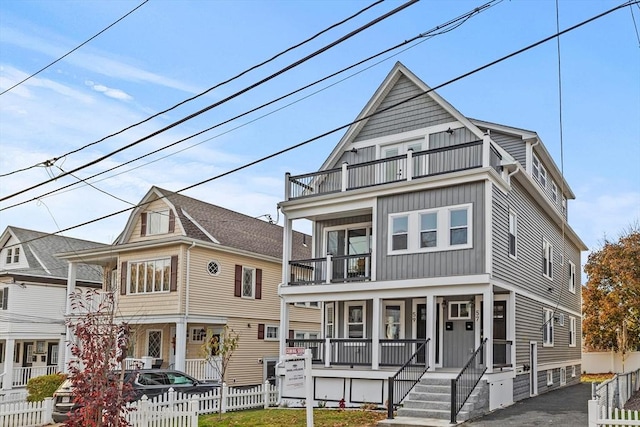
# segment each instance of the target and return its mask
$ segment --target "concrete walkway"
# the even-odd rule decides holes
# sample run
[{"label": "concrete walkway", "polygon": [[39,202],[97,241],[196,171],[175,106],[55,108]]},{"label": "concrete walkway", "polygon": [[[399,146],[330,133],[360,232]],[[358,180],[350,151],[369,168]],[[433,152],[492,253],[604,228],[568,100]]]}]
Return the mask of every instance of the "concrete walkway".
[{"label": "concrete walkway", "polygon": [[[576,385],[565,387],[517,402],[507,408],[495,411],[480,418],[463,423],[458,426],[471,427],[492,427],[515,426],[522,427],[545,426],[581,427],[588,426],[588,401],[591,397],[591,383],[582,383]],[[446,420],[423,419],[404,417],[398,417],[392,420],[379,421],[378,426],[393,427],[408,427],[412,426],[435,427],[455,426]]]},{"label": "concrete walkway", "polygon": [[521,427],[544,426],[578,426],[582,427],[588,425],[588,401],[591,397],[591,383],[582,383],[542,394],[538,396],[520,401],[504,409],[493,412],[481,418],[463,423],[462,426],[476,427],[516,426]]}]

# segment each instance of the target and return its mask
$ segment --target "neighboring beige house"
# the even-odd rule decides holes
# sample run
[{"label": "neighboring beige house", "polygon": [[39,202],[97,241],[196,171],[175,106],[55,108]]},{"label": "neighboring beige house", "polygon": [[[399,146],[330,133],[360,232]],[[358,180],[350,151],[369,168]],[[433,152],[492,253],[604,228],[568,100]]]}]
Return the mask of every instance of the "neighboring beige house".
[{"label": "neighboring beige house", "polygon": [[[65,339],[65,318],[68,263],[52,255],[58,251],[77,251],[102,246],[103,244],[11,226],[8,226],[0,236],[0,390],[0,397],[9,390],[23,388],[30,378],[63,370]],[[102,270],[94,266],[79,264],[76,269],[76,285],[83,288],[99,288],[102,281]]]},{"label": "neighboring beige house", "polygon": [[[207,333],[220,334],[225,324],[239,334],[239,346],[233,356],[227,375],[229,385],[241,386],[257,384],[274,377],[280,336],[314,338],[320,335],[320,311],[316,303],[292,307],[288,331],[280,331],[281,300],[278,296],[278,286],[281,282],[282,230],[280,226],[153,186],[130,216],[124,229],[113,245],[95,250],[69,252],[59,255],[70,262],[69,293],[74,290],[74,277],[77,263],[84,262],[99,265],[105,270],[103,292],[112,291],[116,294],[118,320],[129,322],[134,329],[134,345],[130,352],[131,359],[148,364],[179,369],[202,379],[217,379],[217,372],[204,363],[201,348]],[[293,237],[293,250],[298,258],[309,258],[311,253],[306,244],[309,237],[296,232]]]}]

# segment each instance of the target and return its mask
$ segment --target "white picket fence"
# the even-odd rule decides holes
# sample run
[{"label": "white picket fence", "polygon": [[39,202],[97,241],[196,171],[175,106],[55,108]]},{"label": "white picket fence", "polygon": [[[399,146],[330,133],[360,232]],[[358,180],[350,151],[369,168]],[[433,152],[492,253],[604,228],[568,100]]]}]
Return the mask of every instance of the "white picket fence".
[{"label": "white picket fence", "polygon": [[[222,413],[257,408],[264,408],[277,405],[278,401],[278,388],[266,382],[262,385],[247,389],[229,387],[225,384],[221,387],[202,395],[186,395],[173,390],[149,400],[145,395],[140,401],[130,403],[126,418],[132,427],[197,427],[198,415],[217,413],[220,408]],[[50,422],[53,405],[51,398],[47,398],[44,402],[0,404],[0,427],[25,427],[40,426]]]},{"label": "white picket fence", "polygon": [[22,402],[0,403],[0,427],[24,427],[41,426],[52,422],[51,416],[53,408],[53,401],[50,397],[40,402]]},{"label": "white picket fence", "polygon": [[617,374],[611,379],[597,385],[592,385],[592,399],[588,401],[588,417],[589,427],[607,426],[609,427],[636,426],[640,426],[640,411],[619,409],[636,393],[640,391],[640,369],[623,374]]}]

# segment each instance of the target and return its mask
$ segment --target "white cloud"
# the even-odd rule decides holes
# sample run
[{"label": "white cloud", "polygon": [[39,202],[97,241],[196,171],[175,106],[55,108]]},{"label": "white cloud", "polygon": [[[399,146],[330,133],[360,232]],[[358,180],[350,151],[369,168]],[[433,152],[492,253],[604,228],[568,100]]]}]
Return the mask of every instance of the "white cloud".
[{"label": "white cloud", "polygon": [[110,88],[104,85],[95,83],[89,80],[84,83],[95,91],[101,93],[111,98],[122,100],[133,100],[133,97],[128,94],[120,89],[116,89]]}]

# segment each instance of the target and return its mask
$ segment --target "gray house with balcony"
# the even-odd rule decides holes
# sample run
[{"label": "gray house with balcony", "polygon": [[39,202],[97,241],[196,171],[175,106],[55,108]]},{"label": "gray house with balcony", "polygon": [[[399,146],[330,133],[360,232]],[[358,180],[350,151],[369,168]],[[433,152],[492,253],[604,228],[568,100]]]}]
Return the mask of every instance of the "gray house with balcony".
[{"label": "gray house with balcony", "polygon": [[[371,403],[398,409],[400,415],[458,420],[512,404],[516,401],[579,381],[581,353],[581,315],[580,254],[587,249],[568,223],[567,200],[576,198],[536,132],[467,118],[398,62],[317,172],[285,177],[285,200],[279,204],[285,220],[284,233],[281,328],[287,329],[290,304],[319,300],[323,307],[323,336],[319,339],[280,339],[281,358],[289,346],[311,348],[313,355],[314,398],[336,406],[342,399],[348,407]],[[293,224],[301,219],[313,222],[312,259],[293,259],[291,248]],[[304,397],[288,391],[281,398],[293,402]]]}]

